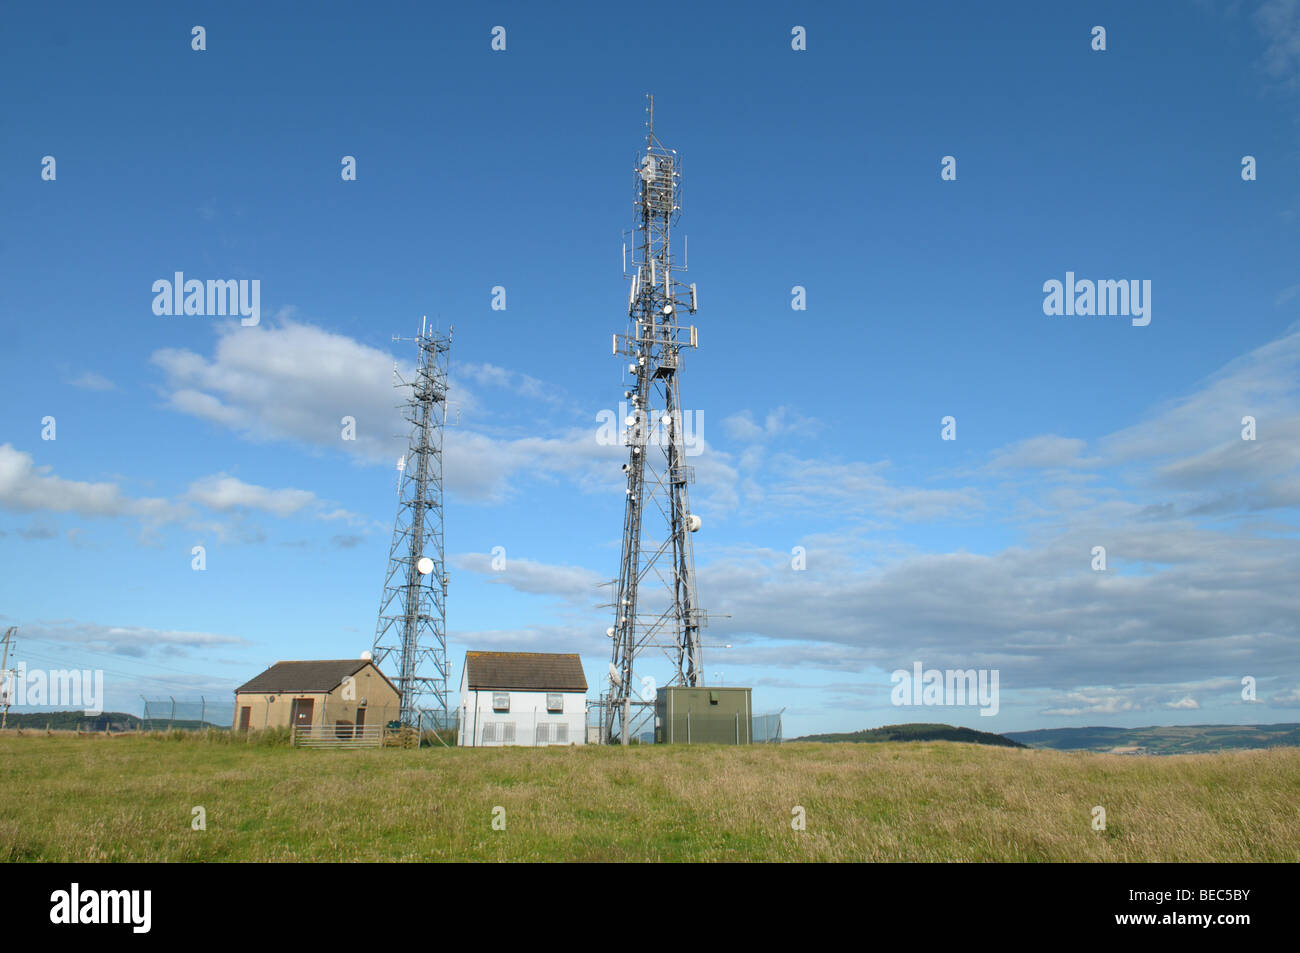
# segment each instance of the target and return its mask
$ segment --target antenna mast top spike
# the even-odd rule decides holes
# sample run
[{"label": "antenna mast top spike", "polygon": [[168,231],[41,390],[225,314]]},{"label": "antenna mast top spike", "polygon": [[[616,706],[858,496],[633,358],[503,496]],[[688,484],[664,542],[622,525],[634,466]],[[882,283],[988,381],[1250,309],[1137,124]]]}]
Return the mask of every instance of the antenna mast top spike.
[{"label": "antenna mast top spike", "polygon": [[648,129],[647,140],[647,148],[651,147],[653,143],[654,129],[654,97],[652,93],[647,93],[649,120],[647,124]]}]

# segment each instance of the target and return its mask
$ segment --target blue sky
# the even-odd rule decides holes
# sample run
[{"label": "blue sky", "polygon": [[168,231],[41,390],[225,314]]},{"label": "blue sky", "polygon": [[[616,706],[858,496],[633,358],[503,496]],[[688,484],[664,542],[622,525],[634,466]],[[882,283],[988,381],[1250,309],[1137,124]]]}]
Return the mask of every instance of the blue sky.
[{"label": "blue sky", "polygon": [[[455,328],[452,376],[459,421],[447,436],[450,655],[458,670],[466,648],[581,652],[595,694],[609,662],[605,581],[618,574],[623,451],[597,444],[597,414],[617,408],[624,386],[608,340],[626,321],[621,236],[633,223],[633,160],[644,135],[644,93],[655,92],[659,137],[684,157],[683,232],[700,295],[700,349],[687,355],[681,397],[705,421],[694,496],[699,597],[714,615],[705,672],[754,689],[756,710],[786,709],[786,735],[935,720],[1000,731],[1067,725],[1291,721],[1300,706],[1300,544],[1300,1],[1260,3],[913,5],[668,5],[649,33],[630,6],[325,6],[307,13],[255,4],[7,7],[0,36],[5,135],[0,152],[0,307],[5,355],[0,423],[0,623],[16,626],[28,666],[104,668],[108,707],[139,711],[139,695],[221,696],[279,658],[350,657],[371,646],[396,500],[395,462],[403,447],[391,366],[409,366],[421,315]],[[1001,711],[891,706],[890,671],[924,667],[999,670]],[[260,280],[261,323],[152,313],[152,283],[180,271],[190,278]],[[1152,320],[1043,314],[1044,282],[1077,278],[1150,280]],[[342,416],[357,418],[357,440],[340,440]],[[342,156],[356,157],[357,180],[340,179]],[[1093,25],[1107,28],[1106,51],[1091,50]],[[1258,680],[1257,702],[1241,700],[1244,676]],[[494,25],[506,27],[507,50],[490,50]],[[193,25],[206,27],[207,50],[191,50]],[[207,570],[191,570],[193,545],[206,547]],[[1093,546],[1106,546],[1107,571],[1091,569]],[[956,157],[956,181],[939,178],[944,155]],[[492,287],[506,288],[507,310],[490,309]],[[807,29],[807,50],[791,50],[793,26]],[[1256,157],[1257,180],[1242,181],[1244,155]],[[807,310],[791,309],[792,287],[806,288]],[[944,416],[956,418],[957,440],[940,439]],[[1245,415],[1257,418],[1256,440],[1240,437]]]}]

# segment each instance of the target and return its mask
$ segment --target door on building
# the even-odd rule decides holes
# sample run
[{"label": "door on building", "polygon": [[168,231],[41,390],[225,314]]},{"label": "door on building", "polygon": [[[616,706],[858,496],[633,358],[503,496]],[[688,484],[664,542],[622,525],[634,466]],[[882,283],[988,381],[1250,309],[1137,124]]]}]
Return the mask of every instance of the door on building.
[{"label": "door on building", "polygon": [[239,721],[239,731],[246,732],[250,729],[251,715],[251,706],[241,706]]},{"label": "door on building", "polygon": [[293,700],[293,709],[291,717],[291,722],[294,727],[310,728],[312,724],[314,708],[314,699],[297,698]]},{"label": "door on building", "polygon": [[366,709],[363,707],[359,707],[356,712],[356,717],[355,726],[359,735],[365,725],[366,713]]}]

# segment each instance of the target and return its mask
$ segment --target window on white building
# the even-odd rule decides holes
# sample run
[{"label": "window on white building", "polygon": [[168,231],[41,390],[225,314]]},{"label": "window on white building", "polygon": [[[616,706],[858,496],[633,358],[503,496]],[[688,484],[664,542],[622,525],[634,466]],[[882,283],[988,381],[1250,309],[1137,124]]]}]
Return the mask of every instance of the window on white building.
[{"label": "window on white building", "polygon": [[515,743],[515,722],[486,722],[482,728],[481,743],[494,743],[511,744]]},{"label": "window on white building", "polygon": [[546,705],[548,712],[562,712],[564,707],[563,702],[563,697],[562,693],[547,693],[546,698]]},{"label": "window on white building", "polygon": [[509,711],[510,705],[510,697],[508,692],[494,692],[492,695],[492,706],[495,711]]}]

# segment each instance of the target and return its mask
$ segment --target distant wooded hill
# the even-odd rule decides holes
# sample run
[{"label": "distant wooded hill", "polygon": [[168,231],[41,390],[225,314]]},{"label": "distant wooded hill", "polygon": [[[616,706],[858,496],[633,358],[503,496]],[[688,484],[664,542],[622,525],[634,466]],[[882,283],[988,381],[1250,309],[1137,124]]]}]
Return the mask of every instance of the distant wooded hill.
[{"label": "distant wooded hill", "polygon": [[1005,747],[1022,748],[1028,746],[1003,735],[943,724],[916,723],[912,724],[894,725],[848,733],[815,734],[792,739],[790,741],[819,742],[846,742],[865,743],[921,741],[953,741]]},{"label": "distant wooded hill", "polygon": [[1156,754],[1204,753],[1230,749],[1257,749],[1281,746],[1300,746],[1300,724],[1285,723],[1269,725],[1215,725],[1155,726],[1140,728],[1097,727],[1059,728],[1007,733],[1006,737],[1035,748],[1103,752],[1115,749],[1138,749],[1135,753]]},{"label": "distant wooded hill", "polygon": [[[88,715],[81,711],[47,711],[18,713],[10,711],[6,719],[7,728],[33,729],[72,730],[95,731],[133,731],[142,729],[142,719],[134,715],[120,712],[105,712],[98,715]],[[191,730],[207,726],[195,720],[178,720],[169,722],[165,719],[152,719],[148,727],[152,729],[164,729],[170,727]],[[213,727],[229,727],[229,725],[214,725]]]},{"label": "distant wooded hill", "polygon": [[119,712],[105,712],[98,715],[88,715],[82,711],[47,711],[18,713],[9,711],[6,721],[7,728],[42,729],[48,727],[54,730],[91,730],[104,731],[109,724],[113,731],[139,730],[141,719],[136,716]]}]

